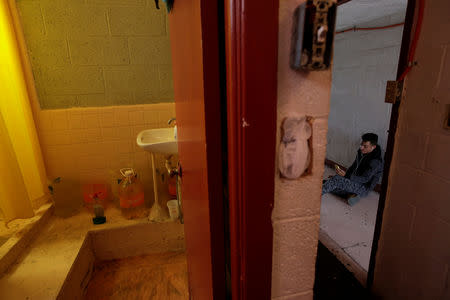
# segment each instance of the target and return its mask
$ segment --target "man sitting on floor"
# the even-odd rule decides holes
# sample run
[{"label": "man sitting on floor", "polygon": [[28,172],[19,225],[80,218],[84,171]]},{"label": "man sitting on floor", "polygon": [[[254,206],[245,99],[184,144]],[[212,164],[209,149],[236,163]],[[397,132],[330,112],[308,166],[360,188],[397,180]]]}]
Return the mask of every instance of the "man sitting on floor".
[{"label": "man sitting on floor", "polygon": [[381,150],[378,144],[378,136],[373,133],[365,133],[362,137],[362,141],[355,160],[348,170],[346,172],[337,167],[336,168],[337,175],[324,182],[322,189],[322,195],[330,192],[346,198],[349,205],[354,205],[362,197],[366,196],[375,186],[378,182],[382,174],[382,163]]}]

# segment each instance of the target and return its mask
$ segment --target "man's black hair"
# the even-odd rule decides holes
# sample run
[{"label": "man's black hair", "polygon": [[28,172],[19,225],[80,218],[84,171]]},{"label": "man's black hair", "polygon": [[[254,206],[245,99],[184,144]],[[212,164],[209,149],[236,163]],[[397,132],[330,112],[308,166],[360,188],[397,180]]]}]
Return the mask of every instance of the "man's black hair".
[{"label": "man's black hair", "polygon": [[378,139],[378,135],[373,133],[366,133],[361,136],[363,142],[369,142],[373,145],[377,145]]}]

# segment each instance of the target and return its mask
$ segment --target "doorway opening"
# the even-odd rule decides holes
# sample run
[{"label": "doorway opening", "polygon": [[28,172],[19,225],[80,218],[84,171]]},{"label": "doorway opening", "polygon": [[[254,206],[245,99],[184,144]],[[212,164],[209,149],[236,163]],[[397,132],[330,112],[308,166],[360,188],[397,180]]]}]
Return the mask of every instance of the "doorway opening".
[{"label": "doorway opening", "polygon": [[[324,180],[329,180],[339,172],[343,175],[356,159],[362,135],[366,133],[375,133],[378,138],[376,143],[384,162],[385,152],[388,144],[389,126],[393,105],[385,102],[386,81],[395,80],[398,68],[407,0],[383,1],[352,0],[344,3],[338,7],[336,22],[336,32],[334,46],[333,74],[328,125],[327,147]],[[338,258],[363,286],[366,285],[379,203],[381,178],[382,170],[380,170],[378,178],[371,177],[374,182],[373,189],[359,197],[355,203],[342,193],[327,193],[322,196],[319,241]],[[355,172],[354,167],[350,172]],[[340,168],[343,172],[336,170]]]}]

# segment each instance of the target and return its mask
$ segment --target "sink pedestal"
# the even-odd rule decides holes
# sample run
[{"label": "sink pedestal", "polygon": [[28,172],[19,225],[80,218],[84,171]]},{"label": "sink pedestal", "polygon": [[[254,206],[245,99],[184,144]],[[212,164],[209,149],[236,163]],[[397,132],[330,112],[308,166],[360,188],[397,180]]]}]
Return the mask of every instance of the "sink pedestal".
[{"label": "sink pedestal", "polygon": [[174,128],[159,128],[157,129],[148,129],[140,132],[137,137],[137,144],[144,150],[150,153],[151,157],[154,189],[154,195],[155,201],[150,211],[149,220],[155,222],[163,222],[169,220],[168,212],[160,206],[157,186],[156,167],[155,162],[154,153],[162,153],[169,156],[178,152],[177,141],[175,137],[176,135]]},{"label": "sink pedestal", "polygon": [[154,203],[150,210],[149,217],[149,221],[156,222],[162,222],[167,220],[168,219],[168,215],[165,210],[161,208],[159,201],[157,184],[156,169],[155,161],[154,157],[154,153],[151,152],[150,155],[151,155],[152,167],[153,180],[154,194]]}]

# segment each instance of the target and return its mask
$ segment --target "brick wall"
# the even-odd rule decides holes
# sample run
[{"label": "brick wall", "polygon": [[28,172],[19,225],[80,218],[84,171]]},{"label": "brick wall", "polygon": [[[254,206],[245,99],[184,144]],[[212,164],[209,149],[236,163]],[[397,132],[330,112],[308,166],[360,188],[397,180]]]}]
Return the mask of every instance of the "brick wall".
[{"label": "brick wall", "polygon": [[[385,299],[450,299],[450,136],[450,131],[443,128],[445,115],[450,104],[449,82],[450,74],[450,34],[440,34],[450,31],[450,20],[448,16],[450,4],[447,0],[426,1],[423,26],[416,53],[417,66],[413,68],[405,80],[406,88],[401,105],[393,159],[380,241],[380,247],[377,254],[374,283],[374,291]],[[439,33],[434,29],[439,28]]]},{"label": "brick wall", "polygon": [[166,11],[162,4],[160,10],[155,9],[154,0],[74,0],[16,0],[19,11],[39,96],[41,108],[46,109],[77,107],[139,104],[150,103],[173,102],[173,93],[170,48]]},{"label": "brick wall", "polygon": [[280,178],[278,170],[275,175],[275,192],[274,207],[272,218],[274,232],[273,241],[272,291],[272,299],[295,299],[304,300],[313,298],[313,288],[315,272],[315,261],[317,249],[320,213],[321,185],[325,157],[327,126],[331,81],[331,71],[309,72],[297,72],[289,69],[289,48],[291,36],[292,16],[296,7],[306,0],[280,0],[279,19],[278,86],[277,140],[280,141],[280,129],[283,118],[289,113],[293,112],[312,117],[312,144],[313,156],[311,174],[295,180],[287,180]]},{"label": "brick wall", "polygon": [[[173,103],[160,103],[173,101],[170,48],[166,12],[163,8],[159,11],[154,8],[154,2],[149,0],[16,0],[32,67],[38,98],[32,97],[32,107],[48,177],[52,179],[58,177],[76,182],[111,183],[111,172],[118,172],[119,168],[132,167],[136,169],[146,188],[146,201],[148,205],[153,201],[153,180],[149,155],[136,145],[137,132],[145,129],[167,127],[167,120],[175,116],[175,107]],[[168,198],[167,184],[158,176],[159,191],[162,202]],[[156,161],[159,169],[163,171],[164,157],[157,154]]]},{"label": "brick wall", "polygon": [[[373,132],[378,134],[380,147],[385,151],[391,110],[391,104],[384,103],[386,81],[395,79],[397,68],[403,27],[396,27],[391,29],[371,31],[348,32],[336,35],[335,39],[332,78],[333,76],[330,104],[330,109],[327,151],[327,158],[347,166],[351,165],[358,149],[361,135],[366,132]],[[357,27],[372,27],[393,24],[404,18],[404,13],[402,13],[373,20],[365,23],[357,24]]]}]

